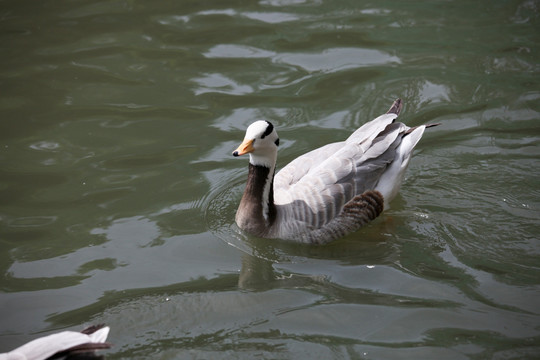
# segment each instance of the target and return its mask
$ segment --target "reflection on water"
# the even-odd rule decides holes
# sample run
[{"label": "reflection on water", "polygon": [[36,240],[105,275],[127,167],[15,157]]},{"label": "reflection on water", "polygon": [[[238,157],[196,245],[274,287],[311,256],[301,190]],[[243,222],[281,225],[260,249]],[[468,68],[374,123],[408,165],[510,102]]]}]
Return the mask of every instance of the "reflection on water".
[{"label": "reflection on water", "polygon": [[[422,3],[388,2],[375,5],[345,1],[267,0],[244,3],[93,1],[34,2],[4,1],[0,18],[2,56],[0,60],[0,247],[0,353],[53,330],[106,322],[112,328],[109,339],[116,346],[106,354],[111,359],[184,358],[418,358],[423,359],[536,358],[540,352],[538,326],[540,202],[538,160],[540,150],[537,29],[540,19],[538,2],[527,0],[509,2],[465,1]],[[233,220],[247,172],[247,162],[231,157],[248,124],[259,118],[274,121],[281,138],[278,168],[306,151],[344,138],[362,124],[380,114],[397,96],[405,100],[401,119],[409,125],[442,122],[423,137],[412,160],[404,186],[388,211],[368,226],[327,246],[315,247],[250,237],[238,230]]]}]

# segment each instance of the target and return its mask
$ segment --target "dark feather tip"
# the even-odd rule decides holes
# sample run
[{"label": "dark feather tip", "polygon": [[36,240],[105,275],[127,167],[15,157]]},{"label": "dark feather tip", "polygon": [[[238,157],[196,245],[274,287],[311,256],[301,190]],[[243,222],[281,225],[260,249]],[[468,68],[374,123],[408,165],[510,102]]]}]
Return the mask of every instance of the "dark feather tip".
[{"label": "dark feather tip", "polygon": [[402,108],[402,101],[399,97],[398,99],[396,99],[390,108],[387,112],[387,114],[394,114],[399,115],[400,112]]}]

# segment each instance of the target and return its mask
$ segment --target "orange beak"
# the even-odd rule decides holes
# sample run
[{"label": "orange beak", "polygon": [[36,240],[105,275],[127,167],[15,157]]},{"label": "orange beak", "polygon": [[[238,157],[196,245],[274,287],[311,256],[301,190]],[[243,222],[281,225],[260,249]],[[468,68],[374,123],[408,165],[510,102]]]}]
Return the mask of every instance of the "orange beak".
[{"label": "orange beak", "polygon": [[251,152],[254,151],[253,144],[254,140],[252,139],[244,139],[244,140],[237,149],[233,152],[233,156],[237,157]]}]

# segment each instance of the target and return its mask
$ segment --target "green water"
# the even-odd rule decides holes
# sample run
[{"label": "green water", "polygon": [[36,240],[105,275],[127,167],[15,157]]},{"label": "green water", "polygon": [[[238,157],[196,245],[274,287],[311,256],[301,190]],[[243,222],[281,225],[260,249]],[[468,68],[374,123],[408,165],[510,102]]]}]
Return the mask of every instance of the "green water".
[{"label": "green water", "polygon": [[[540,1],[334,1],[312,0],[210,1],[0,1],[0,2],[0,353],[51,332],[103,322],[111,326],[109,359],[256,359],[531,359],[540,357]],[[281,141],[278,167],[313,148],[342,139],[365,122],[386,111],[397,96],[405,100],[401,120],[412,126],[436,121],[442,125],[428,130],[419,144],[398,197],[379,219],[361,230],[327,246],[311,247],[251,238],[238,231],[233,220],[247,172],[247,159],[230,156],[253,119],[269,119],[277,126]]]}]

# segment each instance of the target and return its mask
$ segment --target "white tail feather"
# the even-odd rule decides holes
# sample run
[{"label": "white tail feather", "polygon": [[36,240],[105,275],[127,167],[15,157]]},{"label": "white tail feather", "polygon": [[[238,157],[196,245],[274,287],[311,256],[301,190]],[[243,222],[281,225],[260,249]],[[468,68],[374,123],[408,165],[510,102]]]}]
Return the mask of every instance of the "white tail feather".
[{"label": "white tail feather", "polygon": [[385,209],[389,209],[389,204],[395,197],[399,191],[402,182],[414,148],[421,138],[425,129],[425,126],[418,126],[410,133],[405,136],[397,150],[394,160],[384,173],[377,184],[376,189],[384,196],[384,205]]}]

